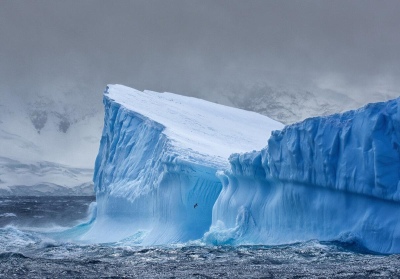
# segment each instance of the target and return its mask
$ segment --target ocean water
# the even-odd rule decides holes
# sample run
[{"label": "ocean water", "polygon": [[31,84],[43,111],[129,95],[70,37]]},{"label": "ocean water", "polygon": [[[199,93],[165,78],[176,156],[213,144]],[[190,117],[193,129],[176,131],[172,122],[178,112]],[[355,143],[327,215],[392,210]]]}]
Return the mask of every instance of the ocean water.
[{"label": "ocean water", "polygon": [[90,244],[76,243],[62,238],[69,235],[69,228],[80,226],[85,227],[90,221],[90,206],[95,199],[91,197],[16,197],[14,198],[0,198],[0,278],[400,278],[400,255],[382,255],[372,254],[353,243],[322,242],[314,241],[277,246],[207,246],[197,243],[151,247],[133,246],[129,243],[120,242],[101,244]]}]

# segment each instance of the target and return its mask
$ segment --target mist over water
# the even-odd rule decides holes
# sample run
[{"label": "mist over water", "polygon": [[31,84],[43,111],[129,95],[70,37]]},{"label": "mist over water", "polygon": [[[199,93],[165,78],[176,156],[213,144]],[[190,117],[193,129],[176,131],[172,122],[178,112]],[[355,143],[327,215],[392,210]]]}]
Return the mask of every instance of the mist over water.
[{"label": "mist over water", "polygon": [[400,257],[396,255],[382,255],[372,254],[353,243],[334,243],[313,241],[277,246],[209,246],[197,241],[189,243],[164,246],[146,247],[136,246],[129,241],[98,244],[90,244],[73,241],[71,231],[90,225],[90,210],[94,197],[8,197],[0,199],[0,278],[118,278],[296,278],[300,277],[313,278],[383,278],[400,276]]}]

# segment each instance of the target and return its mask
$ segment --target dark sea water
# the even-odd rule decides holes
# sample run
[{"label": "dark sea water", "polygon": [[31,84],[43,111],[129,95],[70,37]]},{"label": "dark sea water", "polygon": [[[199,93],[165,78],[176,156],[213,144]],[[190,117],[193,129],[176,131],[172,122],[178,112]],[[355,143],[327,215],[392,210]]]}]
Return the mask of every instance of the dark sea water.
[{"label": "dark sea water", "polygon": [[0,198],[0,278],[400,278],[400,255],[378,255],[369,253],[350,243],[331,243],[314,241],[278,246],[254,246],[224,247],[196,245],[189,244],[164,247],[145,247],[131,246],[127,243],[81,244],[64,241],[60,236],[71,227],[88,222],[90,205],[95,199],[91,197],[18,197],[16,198]]}]

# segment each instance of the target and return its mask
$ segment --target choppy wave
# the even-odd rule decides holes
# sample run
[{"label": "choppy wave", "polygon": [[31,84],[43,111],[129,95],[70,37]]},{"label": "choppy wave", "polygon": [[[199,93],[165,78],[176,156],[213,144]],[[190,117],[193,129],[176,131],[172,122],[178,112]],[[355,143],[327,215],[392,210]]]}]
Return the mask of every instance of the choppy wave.
[{"label": "choppy wave", "polygon": [[91,227],[96,216],[96,202],[89,206],[88,215],[75,226],[70,227],[54,226],[40,227],[21,227],[10,225],[0,228],[0,278],[122,278],[240,278],[292,278],[296,276],[310,278],[343,278],[354,277],[363,278],[372,277],[377,278],[400,277],[400,256],[372,254],[361,246],[355,236],[347,235],[333,242],[312,241],[276,246],[254,245],[241,246],[212,244],[202,239],[195,241],[164,246],[140,246],[141,240],[146,235],[146,231],[136,233],[117,242],[94,244],[83,241],[80,237]]},{"label": "choppy wave", "polygon": [[7,218],[12,217],[16,217],[18,216],[14,213],[2,213],[4,214],[0,214],[0,218]]},{"label": "choppy wave", "polygon": [[[396,255],[386,256],[361,253],[349,243],[320,242],[314,241],[277,246],[233,246],[193,245],[189,243],[176,245],[145,247],[132,245],[132,239],[120,242],[101,244],[82,244],[58,240],[50,239],[48,234],[22,231],[9,227],[0,230],[1,247],[0,260],[0,274],[6,278],[18,278],[23,277],[38,278],[59,276],[65,278],[75,278],[79,277],[90,278],[106,277],[121,278],[217,278],[259,278],[263,277],[292,278],[296,276],[311,278],[330,277],[345,278],[355,276],[359,278],[373,277],[378,278],[396,277],[400,275],[400,257]],[[9,242],[8,246],[4,247],[4,242]]]}]

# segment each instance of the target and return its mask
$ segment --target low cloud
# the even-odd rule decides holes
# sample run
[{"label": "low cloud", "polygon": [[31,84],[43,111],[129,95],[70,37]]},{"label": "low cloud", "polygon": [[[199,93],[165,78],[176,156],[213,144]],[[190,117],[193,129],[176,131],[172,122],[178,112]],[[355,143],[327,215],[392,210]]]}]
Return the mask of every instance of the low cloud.
[{"label": "low cloud", "polygon": [[205,96],[237,84],[249,84],[257,82],[291,84],[302,87],[318,86],[340,91],[354,98],[367,101],[380,92],[395,95],[400,91],[400,37],[397,32],[400,28],[400,1],[395,1],[227,1],[151,1],[82,1],[39,0],[35,1],[0,1],[0,80],[2,87],[0,94],[17,94],[25,96],[38,92],[42,94],[57,94],[57,87],[67,90],[81,90],[91,98],[96,98],[107,83],[120,83],[137,88]]}]

